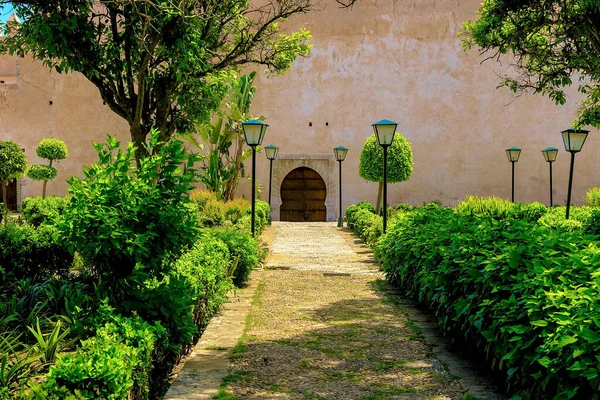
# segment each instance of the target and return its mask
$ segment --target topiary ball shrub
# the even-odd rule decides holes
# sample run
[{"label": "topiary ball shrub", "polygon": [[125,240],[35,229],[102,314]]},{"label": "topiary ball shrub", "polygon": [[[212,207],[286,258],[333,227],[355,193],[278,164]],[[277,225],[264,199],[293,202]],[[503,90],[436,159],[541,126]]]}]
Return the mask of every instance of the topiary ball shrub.
[{"label": "topiary ball shrub", "polygon": [[[7,195],[7,185],[15,179],[21,177],[25,172],[27,168],[27,159],[20,146],[13,142],[9,141],[0,141],[0,184],[2,188],[2,195],[5,199]],[[5,212],[8,212],[8,204],[4,201]]]},{"label": "topiary ball shrub", "polygon": [[27,172],[27,176],[31,179],[36,180],[46,181],[47,180],[51,180],[55,178],[57,174],[57,170],[53,167],[46,165],[32,165]]},{"label": "topiary ball shrub", "polygon": [[[396,132],[392,145],[388,148],[387,161],[387,183],[407,181],[413,172],[413,154],[411,146],[408,140],[400,134]],[[360,157],[359,170],[359,174],[362,178],[372,182],[383,182],[383,149],[378,143],[375,135],[370,135],[365,142]]]},{"label": "topiary ball shrub", "polygon": [[45,138],[40,141],[36,150],[36,153],[39,157],[50,160],[61,160],[65,159],[68,155],[68,150],[66,144],[62,141],[58,139],[52,138]]}]

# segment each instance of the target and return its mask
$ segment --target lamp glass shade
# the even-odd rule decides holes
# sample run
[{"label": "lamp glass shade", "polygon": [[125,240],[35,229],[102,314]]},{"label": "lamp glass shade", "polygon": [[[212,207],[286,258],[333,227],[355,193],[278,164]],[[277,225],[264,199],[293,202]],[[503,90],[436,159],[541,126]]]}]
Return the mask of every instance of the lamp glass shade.
[{"label": "lamp glass shade", "polygon": [[521,151],[521,149],[514,147],[512,147],[508,149],[507,148],[506,152],[508,159],[511,162],[517,162],[519,159]]},{"label": "lamp glass shade", "polygon": [[588,130],[577,130],[573,128],[562,131],[562,136],[566,151],[574,153],[581,151],[589,132]]},{"label": "lamp glass shade", "polygon": [[541,151],[543,152],[544,159],[548,162],[555,162],[557,157],[558,149],[553,147],[549,147]]},{"label": "lamp glass shade", "polygon": [[379,144],[381,146],[389,146],[392,144],[397,127],[398,123],[388,120],[381,120],[372,125]]},{"label": "lamp glass shade", "polygon": [[267,124],[261,121],[257,120],[249,120],[242,123],[242,127],[244,132],[246,143],[250,146],[259,146],[262,142],[268,126]]},{"label": "lamp glass shade", "polygon": [[276,146],[271,144],[271,145],[264,147],[267,159],[272,160],[276,159],[278,152],[279,148]]},{"label": "lamp glass shade", "polygon": [[339,147],[334,148],[334,152],[336,160],[341,162],[345,160],[348,150],[348,149],[342,146],[337,146]]}]

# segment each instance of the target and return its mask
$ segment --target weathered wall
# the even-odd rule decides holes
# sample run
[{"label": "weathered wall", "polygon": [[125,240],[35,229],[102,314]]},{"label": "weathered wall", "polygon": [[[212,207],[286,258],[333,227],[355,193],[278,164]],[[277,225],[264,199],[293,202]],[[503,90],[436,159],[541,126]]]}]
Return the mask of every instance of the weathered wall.
[{"label": "weathered wall", "polygon": [[[557,106],[541,96],[523,96],[516,99],[505,89],[496,89],[499,65],[491,62],[480,65],[482,57],[476,50],[464,54],[457,36],[462,22],[475,17],[481,0],[360,0],[352,10],[340,10],[332,0],[322,0],[326,8],[321,12],[291,18],[285,29],[308,28],[313,34],[314,51],[310,58],[297,60],[292,71],[281,77],[259,77],[257,95],[253,105],[253,115],[265,115],[270,125],[264,144],[278,144],[281,153],[306,155],[331,154],[334,147],[342,145],[351,149],[343,166],[344,206],[362,200],[375,201],[377,185],[358,178],[359,153],[374,121],[384,118],[399,121],[399,129],[413,144],[415,170],[409,182],[390,185],[390,203],[404,202],[418,204],[433,200],[453,205],[467,194],[510,196],[510,165],[503,150],[516,145],[524,150],[516,168],[516,200],[548,202],[548,167],[539,151],[550,145],[561,149],[554,170],[555,203],[562,203],[566,197],[569,164],[559,133],[575,119],[576,94],[573,90],[567,106]],[[67,187],[65,179],[74,174],[81,175],[81,167],[97,158],[90,141],[102,141],[107,133],[118,134],[123,141],[129,138],[127,124],[104,106],[96,89],[80,75],[64,76],[49,72],[41,63],[16,57],[0,56],[0,72],[7,80],[0,87],[0,140],[13,140],[25,147],[30,163],[40,162],[35,153],[36,144],[44,137],[57,137],[66,141],[70,151],[69,158],[57,165],[59,176],[48,186],[49,194],[64,194]],[[582,153],[577,156],[573,198],[578,204],[589,187],[600,184],[594,172],[596,150],[600,144],[594,129]],[[268,162],[263,154],[258,154],[258,178],[263,187],[262,199],[268,196]],[[24,179],[23,196],[40,195],[42,184]],[[249,184],[243,183],[240,192],[249,198]],[[332,176],[337,176],[336,163],[332,163]]]},{"label": "weathered wall", "polygon": [[[6,83],[0,83],[0,140],[12,140],[24,148],[30,164],[48,163],[36,155],[35,149],[41,139],[51,137],[59,138],[67,144],[70,153],[67,159],[54,164],[58,171],[57,178],[48,183],[47,191],[48,195],[64,195],[68,187],[66,180],[73,175],[83,176],[82,166],[97,160],[97,154],[92,145],[92,141],[103,142],[108,134],[116,135],[125,142],[129,138],[127,124],[104,105],[96,88],[80,74],[60,75],[51,71],[39,62],[16,56],[1,56],[0,61],[0,80]],[[25,178],[20,181],[23,197],[41,195],[42,183]]]},{"label": "weathered wall", "polygon": [[[339,10],[333,0],[325,0],[326,8],[323,12],[291,19],[288,28],[295,29],[305,26],[312,32],[314,47],[312,57],[296,61],[293,70],[281,77],[259,77],[259,89],[252,110],[255,115],[267,115],[270,126],[264,143],[278,145],[283,153],[332,153],[334,147],[342,145],[351,149],[343,166],[344,206],[362,200],[376,201],[377,185],[358,178],[359,153],[366,137],[372,133],[371,123],[384,118],[399,121],[399,130],[412,142],[414,154],[414,173],[408,182],[390,185],[390,204],[403,202],[414,204],[437,200],[445,204],[455,204],[468,194],[491,195],[510,198],[510,165],[503,150],[513,146],[523,148],[521,159],[516,165],[516,200],[549,202],[548,167],[540,151],[550,145],[561,149],[554,167],[554,201],[561,205],[566,197],[569,162],[559,132],[569,126],[576,116],[575,90],[567,106],[558,106],[541,96],[525,96],[515,99],[507,89],[497,89],[499,65],[491,61],[480,65],[483,58],[476,50],[464,53],[457,37],[463,21],[475,18],[481,0],[359,0],[353,10]],[[583,151],[577,156],[573,198],[579,204],[588,188],[600,184],[594,171],[597,159],[594,155],[600,144],[597,132],[593,130]],[[259,155],[259,182],[264,185],[263,198],[268,191],[268,164],[264,155]]]}]

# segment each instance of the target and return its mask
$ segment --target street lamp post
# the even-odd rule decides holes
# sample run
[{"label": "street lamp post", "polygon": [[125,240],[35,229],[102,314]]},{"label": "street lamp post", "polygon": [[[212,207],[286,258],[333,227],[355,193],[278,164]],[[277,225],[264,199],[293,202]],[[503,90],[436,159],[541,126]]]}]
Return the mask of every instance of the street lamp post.
[{"label": "street lamp post", "polygon": [[550,207],[554,206],[553,205],[553,188],[552,167],[552,163],[556,161],[558,150],[558,149],[553,147],[549,147],[541,151],[542,152],[545,160],[549,163],[550,179]]},{"label": "street lamp post", "polygon": [[270,161],[269,187],[269,195],[268,199],[269,207],[271,207],[272,182],[273,162],[276,158],[278,153],[279,148],[278,147],[271,144],[271,145],[264,147],[267,159]]},{"label": "street lamp post", "polygon": [[575,153],[580,152],[585,142],[589,132],[588,130],[583,130],[571,128],[561,132],[565,148],[566,151],[571,153],[571,157],[569,179],[567,200],[566,215],[566,219],[569,219],[569,213],[570,209],[572,185],[574,165]]},{"label": "street lamp post", "polygon": [[512,183],[511,200],[514,204],[514,197],[515,169],[515,164],[519,159],[521,151],[521,149],[514,147],[512,147],[508,149],[507,148],[506,153],[509,161],[511,162],[512,166]]},{"label": "street lamp post", "polygon": [[381,120],[372,125],[379,144],[383,149],[383,233],[386,234],[387,220],[387,151],[389,147],[392,144],[398,123],[388,120]]},{"label": "street lamp post", "polygon": [[255,185],[256,173],[256,147],[261,144],[268,127],[267,123],[257,120],[249,120],[242,123],[242,128],[244,132],[246,142],[252,149],[252,179],[251,212],[251,230],[252,236],[255,236],[255,203],[256,189]]},{"label": "street lamp post", "polygon": [[348,149],[342,146],[337,146],[339,147],[334,148],[335,159],[339,162],[339,210],[338,227],[343,227],[343,222],[344,218],[342,208],[342,163],[345,159],[348,151]]}]

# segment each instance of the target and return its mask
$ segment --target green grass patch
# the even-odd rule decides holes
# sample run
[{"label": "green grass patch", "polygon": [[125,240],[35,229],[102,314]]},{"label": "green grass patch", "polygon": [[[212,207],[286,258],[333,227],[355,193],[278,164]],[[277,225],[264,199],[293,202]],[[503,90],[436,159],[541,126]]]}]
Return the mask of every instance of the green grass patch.
[{"label": "green grass patch", "polygon": [[375,363],[377,364],[371,368],[372,371],[377,372],[382,372],[391,370],[404,367],[407,363],[408,362],[403,360],[387,361],[383,360],[379,360]]}]

